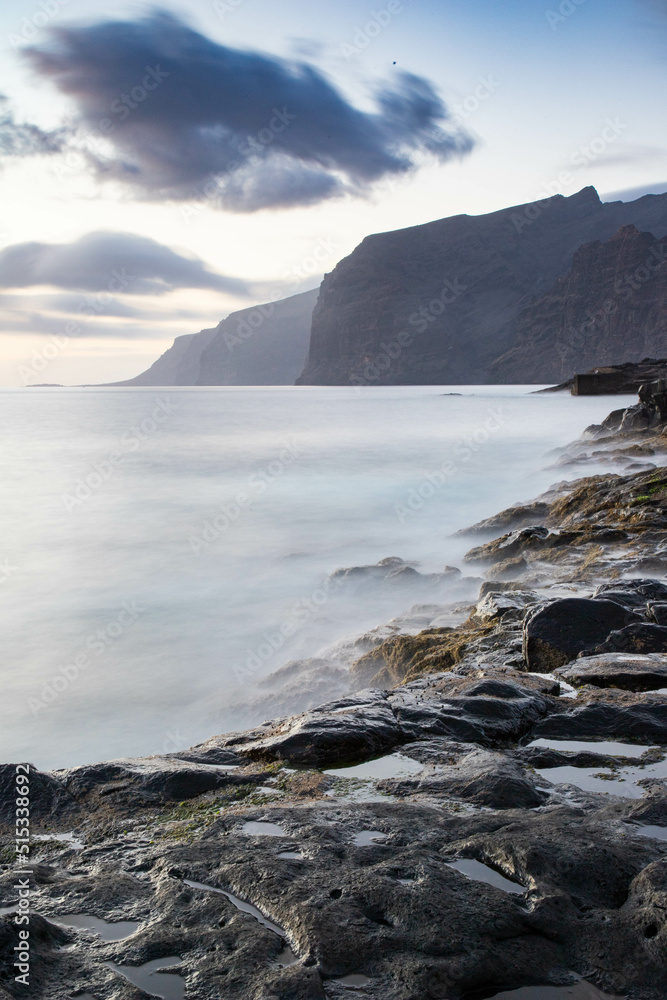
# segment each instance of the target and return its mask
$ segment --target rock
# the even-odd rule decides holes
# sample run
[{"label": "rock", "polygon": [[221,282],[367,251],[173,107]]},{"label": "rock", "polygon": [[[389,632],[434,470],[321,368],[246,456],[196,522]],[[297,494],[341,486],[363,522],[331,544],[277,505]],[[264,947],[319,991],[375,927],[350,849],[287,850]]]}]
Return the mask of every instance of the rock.
[{"label": "rock", "polygon": [[478,522],[467,528],[459,530],[455,535],[462,536],[476,534],[481,534],[501,531],[506,529],[517,530],[540,524],[549,511],[549,504],[545,501],[537,500],[527,504],[519,504],[491,517]]},{"label": "rock", "polygon": [[[0,764],[0,823],[15,823],[17,804],[17,767],[21,766],[20,778],[26,778],[30,791],[30,816],[33,821],[46,819],[56,814],[63,815],[76,810],[77,806],[76,800],[61,781],[53,775],[39,770],[32,765]],[[29,767],[29,775],[25,775],[23,768]],[[21,781],[21,787],[27,782]]]},{"label": "rock", "polygon": [[605,641],[584,652],[586,656],[611,652],[646,653],[667,653],[667,627],[648,623],[636,623],[611,632]]},{"label": "rock", "polygon": [[92,765],[86,765],[56,772],[58,778],[72,797],[79,801],[91,795],[104,798],[110,797],[116,802],[131,806],[137,806],[192,799],[207,792],[256,781],[256,776],[222,770],[216,764],[191,762],[175,756],[113,761]]},{"label": "rock", "polygon": [[498,562],[519,556],[526,548],[531,547],[535,541],[542,541],[548,538],[549,530],[542,526],[530,526],[512,532],[486,544],[470,550],[464,557],[467,562],[485,561]]},{"label": "rock", "polygon": [[[378,788],[399,795],[425,794],[431,796],[445,795],[473,802],[478,805],[496,809],[534,808],[547,802],[548,795],[537,789],[534,782],[522,768],[504,755],[475,748],[458,758],[454,764],[438,765],[436,771],[413,778],[389,779],[378,782]],[[420,748],[418,743],[409,748],[410,756],[417,756]],[[425,745],[437,749],[437,740]],[[437,759],[437,754],[432,752],[429,759]]]},{"label": "rock", "polygon": [[613,652],[599,655],[583,656],[566,666],[555,670],[555,675],[576,686],[588,684],[598,687],[617,687],[632,691],[647,691],[667,687],[667,657],[658,654],[640,655]]},{"label": "rock", "polygon": [[649,618],[657,624],[663,627],[667,627],[667,602],[648,602],[647,611]]},{"label": "rock", "polygon": [[615,601],[630,609],[644,609],[649,601],[667,601],[667,584],[655,579],[632,579],[602,584],[594,592],[594,598],[602,598]]},{"label": "rock", "polygon": [[636,766],[637,758],[624,757],[617,755],[611,755],[582,750],[576,751],[566,751],[537,746],[528,746],[510,752],[512,758],[524,766],[540,769],[544,769],[565,766],[587,768],[615,768],[619,766]]},{"label": "rock", "polygon": [[612,703],[605,701],[594,701],[582,706],[552,714],[538,722],[528,735],[531,740],[545,737],[566,740],[610,740],[663,745],[667,744],[667,699],[659,696],[636,697],[623,703]]},{"label": "rock", "polygon": [[487,592],[476,606],[473,616],[483,622],[501,620],[522,621],[528,607],[538,601],[538,594],[534,591],[527,591],[511,590],[500,592]]},{"label": "rock", "polygon": [[344,587],[348,590],[363,592],[377,587],[403,589],[410,593],[436,597],[444,596],[449,590],[452,584],[460,583],[465,585],[466,581],[458,568],[446,567],[442,573],[422,574],[413,565],[398,557],[386,557],[376,564],[343,568],[334,571],[329,577],[330,585],[336,588]]},{"label": "rock", "polygon": [[502,744],[521,738],[549,709],[551,702],[542,695],[514,683],[495,679],[471,680],[463,685],[460,694],[449,696],[444,694],[439,697],[434,694],[427,699],[419,696],[419,690],[412,691],[409,687],[390,694],[388,699],[397,719],[404,741],[417,740],[427,734],[442,735],[452,739],[478,743],[484,746]]},{"label": "rock", "polygon": [[537,672],[548,673],[572,660],[582,651],[604,641],[611,632],[639,620],[637,616],[611,601],[579,598],[566,598],[547,605],[535,611],[524,623],[523,653],[529,669]]},{"label": "rock", "polygon": [[652,413],[648,406],[640,403],[626,409],[623,415],[619,429],[621,433],[626,433],[639,430],[647,430],[651,424]]},{"label": "rock", "polygon": [[268,731],[259,739],[254,739],[235,747],[239,753],[254,760],[276,760],[319,767],[330,767],[357,760],[362,760],[392,749],[404,740],[394,713],[383,692],[372,691],[335,702],[281,723]]}]

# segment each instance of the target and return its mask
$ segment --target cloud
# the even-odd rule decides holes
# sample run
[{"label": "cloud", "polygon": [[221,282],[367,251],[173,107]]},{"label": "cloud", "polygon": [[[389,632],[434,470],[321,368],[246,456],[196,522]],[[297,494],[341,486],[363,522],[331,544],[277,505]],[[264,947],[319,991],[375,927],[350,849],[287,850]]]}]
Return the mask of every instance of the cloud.
[{"label": "cloud", "polygon": [[14,289],[41,286],[54,286],[62,289],[119,294],[160,295],[179,288],[207,289],[242,296],[251,294],[246,282],[218,274],[208,269],[199,258],[184,256],[149,238],[130,233],[98,231],[88,234],[69,244],[53,244],[30,242],[11,245],[0,251],[0,288]]},{"label": "cloud", "polygon": [[309,64],[226,47],[193,30],[172,14],[158,11],[137,22],[107,21],[91,25],[52,29],[50,43],[25,50],[33,70],[74,101],[81,138],[89,164],[101,179],[120,181],[141,198],[187,200],[201,196],[202,186],[215,177],[212,200],[229,209],[248,213],[262,208],[312,204],[347,192],[364,193],[376,180],[413,171],[425,151],[443,162],[471,152],[475,140],[452,120],[448,110],[427,79],[400,72],[391,86],[374,87],[374,110],[364,112],[351,104],[318,69]]},{"label": "cloud", "polygon": [[63,150],[66,134],[64,130],[45,132],[37,126],[30,124],[16,122],[5,95],[0,94],[0,155],[7,157],[22,157],[41,154],[52,154]]}]

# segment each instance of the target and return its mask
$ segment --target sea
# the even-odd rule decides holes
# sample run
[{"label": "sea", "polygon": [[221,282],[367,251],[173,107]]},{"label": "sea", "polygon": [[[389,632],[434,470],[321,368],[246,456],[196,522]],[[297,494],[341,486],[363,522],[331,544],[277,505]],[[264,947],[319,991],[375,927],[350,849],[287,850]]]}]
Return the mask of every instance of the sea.
[{"label": "sea", "polygon": [[423,573],[438,573],[447,565],[467,570],[461,558],[474,541],[455,532],[514,503],[531,499],[553,484],[615,467],[558,467],[559,450],[615,408],[633,403],[633,397],[572,397],[566,393],[536,394],[537,386],[394,387],[56,388],[5,389],[0,392],[0,429],[2,677],[0,704],[0,762],[29,761],[42,770],[122,757],[176,752],[237,725],[238,705],[251,702],[262,679],[291,660],[318,656],[333,643],[380,625],[423,599],[405,588],[380,587],[362,596],[331,587],[331,574],[340,568],[370,565],[388,557],[401,557]]}]

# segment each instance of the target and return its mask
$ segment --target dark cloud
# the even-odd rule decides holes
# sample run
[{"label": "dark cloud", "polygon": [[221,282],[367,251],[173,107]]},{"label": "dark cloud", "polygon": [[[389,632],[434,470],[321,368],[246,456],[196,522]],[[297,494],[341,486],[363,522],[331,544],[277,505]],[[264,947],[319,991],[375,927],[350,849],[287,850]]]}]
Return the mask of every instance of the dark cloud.
[{"label": "dark cloud", "polygon": [[122,294],[147,294],[160,295],[178,288],[208,289],[244,296],[250,294],[246,282],[216,274],[209,270],[199,258],[186,257],[151,239],[128,233],[112,232],[93,232],[70,244],[51,244],[36,242],[14,244],[0,251],[0,288],[23,288],[39,286],[55,286],[59,288],[87,292]]},{"label": "dark cloud", "polygon": [[11,110],[6,96],[0,94],[0,155],[7,157],[22,157],[31,155],[59,153],[63,148],[66,137],[65,130],[50,132],[44,131],[35,125],[17,122]]},{"label": "dark cloud", "polygon": [[265,207],[309,204],[351,191],[360,193],[381,178],[414,170],[424,150],[442,161],[471,152],[475,141],[452,122],[447,108],[427,80],[407,73],[398,74],[394,84],[374,91],[375,110],[359,111],[313,65],[225,47],[194,31],[172,15],[160,11],[138,22],[109,22],[53,30],[50,44],[25,50],[33,68],[74,101],[88,159],[100,177],[125,182],[140,198],[185,200],[205,195],[235,211],[253,211]]}]

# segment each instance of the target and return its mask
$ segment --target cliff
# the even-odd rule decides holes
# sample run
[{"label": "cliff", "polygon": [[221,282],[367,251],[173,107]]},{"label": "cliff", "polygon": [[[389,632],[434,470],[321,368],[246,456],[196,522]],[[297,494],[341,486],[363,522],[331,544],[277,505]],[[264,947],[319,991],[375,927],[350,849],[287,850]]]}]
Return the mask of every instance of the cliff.
[{"label": "cliff", "polygon": [[[536,300],[542,298],[571,267],[574,253],[585,243],[609,239],[623,226],[630,224],[659,234],[667,231],[667,195],[648,195],[631,203],[602,203],[594,188],[589,187],[568,198],[559,196],[477,217],[461,215],[399,231],[369,236],[325,278],[314,313],[308,362],[296,384],[457,384],[507,380],[511,372],[492,371],[494,364],[516,346],[519,316]],[[511,366],[512,381],[545,380],[542,371],[529,361]],[[574,369],[571,358],[565,375]],[[625,352],[614,361],[628,360]]]},{"label": "cliff", "polygon": [[198,376],[201,353],[215,335],[215,329],[208,329],[196,334],[184,335],[176,338],[172,346],[154,362],[149,369],[134,378],[111,384],[115,387],[150,386],[180,386],[193,385]]},{"label": "cliff", "polygon": [[293,385],[307,354],[313,308],[318,296],[318,288],[281,300],[251,307],[232,313],[213,328],[176,338],[173,345],[147,370],[134,378],[112,384],[117,387],[147,386],[284,385]]},{"label": "cliff", "polygon": [[253,307],[233,313],[219,324],[212,339],[205,346],[201,355],[198,375],[193,385],[293,385],[302,367],[308,351],[312,314],[319,290],[315,289],[282,300]]},{"label": "cliff", "polygon": [[[632,225],[625,225],[608,242],[597,241],[584,245],[575,253],[572,267],[567,275],[557,280],[549,292],[523,311],[518,320],[515,347],[491,366],[491,382],[558,382],[574,370],[583,371],[590,367],[612,366],[621,362],[637,363],[643,359],[665,357],[667,352],[667,237],[659,240],[649,232],[640,232]],[[625,391],[634,391],[646,378],[637,373],[640,382]]]}]

